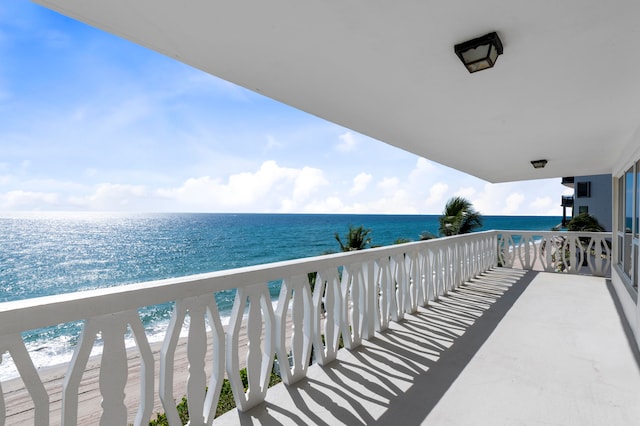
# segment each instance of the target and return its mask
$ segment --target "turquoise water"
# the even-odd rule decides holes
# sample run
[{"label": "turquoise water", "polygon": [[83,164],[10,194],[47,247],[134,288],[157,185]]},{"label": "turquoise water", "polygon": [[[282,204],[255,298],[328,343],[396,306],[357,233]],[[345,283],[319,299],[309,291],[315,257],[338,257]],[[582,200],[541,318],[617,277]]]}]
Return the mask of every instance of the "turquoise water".
[{"label": "turquoise water", "polygon": [[[370,228],[374,245],[388,245],[400,238],[415,240],[425,231],[437,234],[439,216],[421,215],[316,215],[228,214],[25,214],[0,217],[0,302],[17,300],[180,276],[318,255],[339,249],[333,234],[344,235],[350,224]],[[81,329],[81,324],[65,324],[24,334],[28,348],[41,357],[43,364],[56,363],[70,358],[69,348],[77,339]],[[560,223],[561,217],[485,216],[483,229],[548,230]],[[161,334],[171,312],[171,304],[145,309],[141,313],[148,332]],[[233,299],[232,292],[216,295],[221,313],[228,313]],[[2,370],[11,363],[4,362],[0,368],[0,377],[10,374]],[[272,294],[277,294],[278,288],[272,288]]]}]

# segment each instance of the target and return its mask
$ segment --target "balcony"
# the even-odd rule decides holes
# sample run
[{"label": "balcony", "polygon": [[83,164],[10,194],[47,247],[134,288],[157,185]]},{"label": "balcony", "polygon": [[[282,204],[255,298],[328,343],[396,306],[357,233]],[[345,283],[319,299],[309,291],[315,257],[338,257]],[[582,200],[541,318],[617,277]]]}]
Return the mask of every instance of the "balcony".
[{"label": "balcony", "polygon": [[561,206],[564,207],[573,207],[574,201],[574,200],[573,196],[567,196],[563,195],[561,198]]},{"label": "balcony", "polygon": [[[481,233],[265,265],[0,305],[0,350],[10,352],[22,379],[3,382],[0,415],[5,424],[147,424],[153,412],[166,411],[172,424],[177,424],[175,401],[188,394],[191,424],[327,424],[416,423],[452,424],[583,423],[632,424],[640,415],[640,406],[634,402],[640,388],[638,354],[620,316],[606,276],[610,273],[609,234],[492,231]],[[35,369],[19,334],[24,331],[79,320],[84,321],[84,331],[69,367],[58,374]],[[159,348],[149,343],[137,309],[174,300],[175,306],[166,335]],[[228,376],[239,409],[212,420],[223,376]],[[213,294],[227,289],[237,289],[229,326],[223,327]],[[284,383],[268,389],[266,385],[275,357],[286,362],[280,369]],[[267,282],[282,281],[280,297],[276,302],[268,297]],[[101,358],[89,357],[97,336],[103,343]],[[238,371],[246,365],[249,390],[245,391]],[[125,335],[135,336],[136,348],[125,348]],[[315,273],[315,287],[311,290],[308,273]],[[179,335],[185,321],[189,332],[183,338]],[[340,338],[346,349],[337,349]]]},{"label": "balcony", "polygon": [[574,182],[575,178],[572,176],[570,177],[562,177],[561,184],[571,188],[575,187],[574,186]]}]

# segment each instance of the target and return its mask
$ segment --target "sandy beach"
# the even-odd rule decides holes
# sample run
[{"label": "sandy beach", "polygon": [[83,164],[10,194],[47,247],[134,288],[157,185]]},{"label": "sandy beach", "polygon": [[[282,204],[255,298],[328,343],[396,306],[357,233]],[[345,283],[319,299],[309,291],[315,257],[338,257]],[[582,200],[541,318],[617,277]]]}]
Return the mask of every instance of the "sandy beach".
[{"label": "sandy beach", "polygon": [[[99,388],[100,357],[93,357],[89,361],[79,388],[78,403],[78,424],[85,425],[99,424],[102,398]],[[6,415],[6,425],[18,425],[33,424],[33,403],[21,379],[17,378],[1,384],[5,395]],[[64,379],[68,366],[65,364],[40,370],[39,373],[50,399],[50,425],[61,425],[62,391]],[[126,396],[125,402],[128,408],[128,422],[133,423],[140,401],[140,355],[135,349],[129,349],[128,354],[129,374],[125,390]],[[186,393],[186,381],[188,374],[188,368],[186,339],[181,339],[176,348],[174,364],[174,382],[173,393],[174,397],[178,402]],[[161,343],[152,345],[155,362],[155,377],[154,390],[155,398],[152,418],[164,411],[158,395],[160,356]],[[247,342],[246,329],[243,325],[239,338],[240,368],[245,366]],[[212,354],[209,347],[206,358],[206,367],[208,378],[211,372]]]}]

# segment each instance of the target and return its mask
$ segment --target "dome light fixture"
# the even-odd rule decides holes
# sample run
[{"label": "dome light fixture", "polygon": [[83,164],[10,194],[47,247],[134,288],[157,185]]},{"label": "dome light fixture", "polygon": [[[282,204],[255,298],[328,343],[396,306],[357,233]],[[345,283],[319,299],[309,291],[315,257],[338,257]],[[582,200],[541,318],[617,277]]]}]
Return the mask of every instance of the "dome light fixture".
[{"label": "dome light fixture", "polygon": [[548,162],[546,159],[541,159],[539,160],[535,160],[531,161],[531,163],[535,169],[537,169],[544,168]]},{"label": "dome light fixture", "polygon": [[501,41],[496,32],[492,32],[481,37],[477,38],[455,45],[454,50],[469,72],[472,73],[493,67],[499,55],[503,53],[503,46]]}]

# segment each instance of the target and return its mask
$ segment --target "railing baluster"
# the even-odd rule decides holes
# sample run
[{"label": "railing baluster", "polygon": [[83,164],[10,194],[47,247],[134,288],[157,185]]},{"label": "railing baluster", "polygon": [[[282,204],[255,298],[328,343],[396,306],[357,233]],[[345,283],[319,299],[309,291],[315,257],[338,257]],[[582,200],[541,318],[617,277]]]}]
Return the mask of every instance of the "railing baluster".
[{"label": "railing baluster", "polygon": [[190,418],[190,423],[196,425],[204,423],[204,403],[206,387],[205,362],[207,343],[207,337],[205,325],[206,304],[201,302],[198,298],[189,299],[189,327],[187,345],[188,372],[187,383],[187,395]]},{"label": "railing baluster", "polygon": [[[290,385],[305,377],[308,368],[312,344],[312,308],[311,297],[307,275],[300,275],[284,279],[282,285],[275,315],[276,327],[276,350],[281,376],[284,383]],[[288,322],[287,321],[289,309],[291,309],[291,324],[292,328],[291,341],[291,354],[288,353],[286,343]],[[288,364],[291,358],[292,365]]]},{"label": "railing baluster", "polygon": [[390,260],[388,256],[385,256],[376,260],[378,268],[378,280],[377,282],[379,295],[378,300],[378,309],[379,315],[377,325],[377,331],[383,331],[388,328],[390,319],[395,308],[394,302],[395,297],[392,293],[392,279],[390,269]]},{"label": "railing baluster", "polygon": [[438,300],[443,294],[444,278],[443,279],[444,272],[443,259],[443,255],[442,248],[439,246],[435,248],[434,255],[434,293],[434,300]]},{"label": "railing baluster", "polygon": [[173,395],[174,369],[174,362],[175,352],[182,327],[186,315],[188,302],[179,299],[175,304],[161,350],[160,362],[159,394],[169,425],[179,425],[181,422],[176,407],[176,403]]},{"label": "railing baluster", "polygon": [[406,275],[404,257],[401,253],[392,257],[391,262],[395,284],[395,290],[397,305],[397,314],[394,321],[399,321],[403,319],[406,311],[407,295],[408,297],[407,290]]},{"label": "railing baluster", "polygon": [[428,297],[426,289],[426,258],[424,250],[418,250],[415,252],[416,260],[416,267],[415,265],[416,273],[416,282],[415,284],[417,288],[416,292],[417,296],[417,303],[418,307],[425,307],[428,303]]},{"label": "railing baluster", "polygon": [[154,402],[154,381],[155,371],[154,366],[155,362],[151,348],[143,326],[139,316],[136,312],[130,312],[128,321],[138,349],[140,351],[141,361],[140,405],[133,425],[139,426],[148,424],[149,419],[152,414]]},{"label": "railing baluster", "polygon": [[415,249],[406,254],[405,265],[407,272],[407,282],[409,290],[409,294],[407,306],[409,313],[414,313],[418,310],[420,286],[421,278],[419,274],[418,253]]},{"label": "railing baluster", "polygon": [[462,254],[464,250],[465,243],[458,239],[452,249],[453,265],[455,269],[453,272],[451,289],[452,291],[458,288],[458,286],[462,284],[465,273],[465,269],[461,262],[462,258]]},{"label": "railing baluster", "polygon": [[433,263],[434,261],[434,255],[433,251],[427,248],[423,251],[424,261],[423,263],[424,267],[423,273],[424,275],[424,287],[425,301],[425,305],[428,305],[431,301],[435,300],[435,275]]},{"label": "railing baluster", "polygon": [[361,264],[354,265],[353,284],[358,290],[354,293],[354,308],[352,311],[353,343],[355,344],[354,348],[361,344],[366,324],[366,318],[368,314],[367,309],[367,295],[364,271],[364,263],[359,263]]},{"label": "railing baluster", "polygon": [[[610,233],[584,232],[562,232],[544,231],[540,232],[522,231],[499,231],[497,244],[498,248],[497,255],[504,267],[520,267],[524,269],[535,269],[539,267],[543,270],[549,272],[560,272],[574,274],[586,273],[587,267],[589,273],[598,276],[603,276],[608,273],[611,261],[611,251],[606,239],[610,237]],[[509,257],[517,259],[520,263],[515,265],[510,261]],[[517,244],[513,244],[516,238],[520,239]]]},{"label": "railing baluster", "polygon": [[376,328],[377,316],[379,315],[378,308],[379,289],[376,281],[377,265],[375,260],[369,260],[363,264],[363,286],[365,290],[364,299],[365,297],[365,305],[362,338],[366,340],[373,338],[375,334]]},{"label": "railing baluster", "polygon": [[[189,364],[187,382],[187,395],[191,424],[211,424],[215,415],[222,383],[224,379],[225,348],[224,333],[215,300],[212,293],[201,295],[176,301],[167,332],[160,354],[160,386],[159,393],[169,424],[174,425],[181,424],[173,393],[174,373],[174,361],[176,349],[180,335],[187,313],[189,314],[189,328],[187,344],[187,359]],[[212,335],[213,364],[211,376],[207,387],[205,369],[205,362],[207,339],[204,317],[207,317]]]},{"label": "railing baluster", "polygon": [[78,424],[77,420],[78,402],[78,392],[79,384],[85,369],[92,348],[99,329],[94,320],[90,319],[85,322],[78,345],[76,347],[65,378],[63,385],[62,416],[62,424],[69,426]]},{"label": "railing baluster", "polygon": [[[315,309],[314,318],[314,330],[312,334],[314,341],[314,351],[317,363],[321,365],[325,365],[335,360],[337,353],[340,334],[342,313],[342,303],[339,278],[337,269],[329,269],[318,272],[313,296]],[[324,301],[325,320],[321,321],[321,308],[322,300]]]},{"label": "railing baluster", "polygon": [[127,410],[124,402],[127,377],[127,357],[124,340],[127,324],[118,318],[103,317],[98,320],[102,331],[103,349],[100,371],[99,387],[103,398],[102,403],[103,412],[100,421],[100,425],[123,425],[127,423]]},{"label": "railing baluster", "polygon": [[[234,302],[227,338],[227,373],[238,409],[243,412],[262,402],[265,397],[275,354],[275,318],[266,283],[259,283],[238,288],[236,298]],[[247,346],[247,372],[248,388],[246,393],[240,376],[239,359],[239,335],[245,309],[248,303],[248,314],[246,320]],[[264,327],[264,335],[261,334]]]},{"label": "railing baluster", "polygon": [[[75,351],[63,384],[62,424],[76,424],[78,407],[78,388],[97,335],[101,333],[103,344],[99,381],[99,387],[102,397],[102,405],[103,411],[100,420],[100,424],[125,424],[127,420],[127,410],[124,400],[126,395],[124,391],[128,376],[127,355],[124,339],[128,324],[135,324],[139,319],[136,312],[129,311],[100,316],[91,318],[86,321],[79,343]],[[147,392],[149,381],[146,375],[140,392]],[[149,363],[149,347],[140,351]],[[148,405],[142,408],[143,412],[150,413]],[[137,335],[138,341],[142,342],[141,335]],[[139,411],[137,419],[142,416]],[[147,398],[143,398],[144,405]]]},{"label": "railing baluster", "polygon": [[362,282],[363,276],[361,265],[345,265],[343,272],[341,286],[342,304],[342,317],[343,315],[341,334],[342,332],[344,346],[349,349],[354,349],[361,344],[362,327],[364,312],[364,295]]},{"label": "railing baluster", "polygon": [[[2,362],[2,354],[7,351],[10,353],[18,372],[32,399],[34,406],[34,425],[49,425],[49,396],[42,382],[20,335],[9,335],[0,338],[0,365]],[[4,419],[6,414],[4,400],[4,394],[0,386],[0,424],[4,424]]]}]

